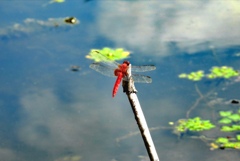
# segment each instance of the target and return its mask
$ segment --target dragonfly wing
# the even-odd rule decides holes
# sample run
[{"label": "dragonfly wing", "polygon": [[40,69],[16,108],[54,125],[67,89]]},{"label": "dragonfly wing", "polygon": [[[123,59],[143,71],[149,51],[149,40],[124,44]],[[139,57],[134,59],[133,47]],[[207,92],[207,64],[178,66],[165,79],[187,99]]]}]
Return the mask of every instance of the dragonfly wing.
[{"label": "dragonfly wing", "polygon": [[120,64],[114,61],[100,61],[102,62],[98,62],[98,63],[113,69],[119,68],[118,67]]},{"label": "dragonfly wing", "polygon": [[[151,83],[152,81],[151,77],[143,75],[136,74],[132,74],[133,79],[135,83]],[[126,78],[123,79],[126,80]]]},{"label": "dragonfly wing", "polygon": [[151,71],[156,69],[156,66],[152,65],[144,65],[142,66],[132,66],[131,69],[133,72],[142,72]]},{"label": "dragonfly wing", "polygon": [[104,64],[100,63],[92,63],[90,66],[90,68],[104,75],[112,77],[115,77],[114,72],[114,68],[108,67],[110,66],[105,66]]}]

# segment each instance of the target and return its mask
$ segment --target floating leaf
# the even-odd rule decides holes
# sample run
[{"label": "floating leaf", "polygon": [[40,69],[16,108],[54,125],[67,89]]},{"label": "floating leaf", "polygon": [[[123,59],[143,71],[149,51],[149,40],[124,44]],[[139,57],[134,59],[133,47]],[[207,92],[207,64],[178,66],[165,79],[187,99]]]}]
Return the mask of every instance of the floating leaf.
[{"label": "floating leaf", "polygon": [[86,58],[91,59],[92,59],[97,62],[104,61],[115,61],[125,59],[129,57],[130,53],[130,52],[123,50],[125,49],[120,48],[113,50],[115,49],[107,48],[103,48],[102,50],[94,49],[92,49],[88,55],[87,54]]},{"label": "floating leaf", "polygon": [[240,125],[232,125],[232,129],[235,131],[236,131],[240,130]]},{"label": "floating leaf", "polygon": [[193,81],[197,81],[201,80],[204,76],[204,71],[200,70],[199,71],[193,72],[192,72],[189,74],[183,73],[179,75],[179,78],[186,78]]},{"label": "floating leaf", "polygon": [[[216,139],[215,142],[216,143],[211,143],[210,146],[214,149],[220,148],[221,149],[229,148],[236,149],[240,149],[240,142],[238,141],[229,141],[229,139],[224,137],[220,137]],[[236,139],[240,139],[240,135],[239,138]]]},{"label": "floating leaf", "polygon": [[228,118],[224,118],[220,120],[219,123],[226,124],[228,124],[232,122],[232,120]]},{"label": "floating leaf", "polygon": [[209,74],[208,73],[207,78],[211,79],[215,79],[217,77],[213,74]]},{"label": "floating leaf", "polygon": [[226,78],[226,79],[236,76],[240,75],[239,74],[239,73],[231,67],[223,66],[221,67],[212,67],[210,71],[211,71],[211,73],[207,75],[207,78],[211,79],[218,78]]},{"label": "floating leaf", "polygon": [[240,142],[230,142],[225,144],[224,145],[225,148],[240,149]]},{"label": "floating leaf", "polygon": [[240,119],[240,115],[238,114],[233,114],[229,116],[228,117],[228,118],[234,121],[239,121]]},{"label": "floating leaf", "polygon": [[196,117],[194,118],[186,119],[182,119],[178,121],[178,125],[175,127],[177,131],[181,132],[185,132],[186,130],[193,131],[198,131],[209,130],[215,127],[215,125],[214,125],[208,120],[201,120],[201,118],[200,117]]},{"label": "floating leaf", "polygon": [[230,126],[222,126],[221,131],[227,132],[240,131],[240,125],[234,125]]},{"label": "floating leaf", "polygon": [[205,75],[204,73],[205,72],[201,70],[194,72],[189,73],[191,74],[187,74],[183,73],[179,75],[179,78],[186,78],[193,81],[198,81],[202,79],[204,77],[206,77],[210,79],[220,78],[224,78],[228,79],[232,77],[239,76],[239,75],[238,71],[235,70],[231,67],[224,66],[220,67],[215,67],[217,66],[210,68],[211,73]]},{"label": "floating leaf", "polygon": [[221,117],[226,117],[231,115],[232,113],[232,111],[220,111],[219,113]]},{"label": "floating leaf", "polygon": [[169,122],[169,125],[174,125],[174,122]]},{"label": "floating leaf", "polygon": [[236,139],[240,141],[240,135],[236,135]]},{"label": "floating leaf", "polygon": [[234,131],[233,130],[231,127],[227,126],[222,126],[221,131],[228,132]]},{"label": "floating leaf", "polygon": [[230,141],[228,139],[223,137],[220,137],[214,142],[219,143],[228,143]]},{"label": "floating leaf", "polygon": [[212,150],[213,149],[218,149],[219,147],[217,144],[213,143],[210,144]]},{"label": "floating leaf", "polygon": [[178,77],[181,78],[187,78],[188,75],[185,73],[180,74]]}]

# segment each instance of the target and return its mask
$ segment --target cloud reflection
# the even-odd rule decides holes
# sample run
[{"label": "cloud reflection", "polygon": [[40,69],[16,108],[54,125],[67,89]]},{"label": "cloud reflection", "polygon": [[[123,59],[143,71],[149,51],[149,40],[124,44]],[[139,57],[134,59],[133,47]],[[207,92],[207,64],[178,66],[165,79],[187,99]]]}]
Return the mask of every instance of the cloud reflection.
[{"label": "cloud reflection", "polygon": [[16,155],[12,150],[5,148],[0,148],[0,156],[2,161],[16,161],[17,159]]},{"label": "cloud reflection", "polygon": [[[63,27],[61,28],[65,27],[72,26],[76,24],[79,24],[79,20],[78,20],[74,17],[67,17],[63,18],[61,17],[59,18],[49,18],[46,20],[40,20],[32,18],[27,18],[21,23],[15,23],[11,26],[6,27],[4,28],[0,28],[0,37],[3,38],[20,37],[21,35],[39,32],[46,30],[53,30],[54,28]],[[71,21],[72,20],[74,21]]]},{"label": "cloud reflection", "polygon": [[[19,138],[27,145],[46,152],[50,157],[57,158],[62,155],[64,159],[64,154],[82,157],[85,160],[96,160],[99,158],[105,158],[110,156],[109,152],[115,145],[115,138],[114,131],[119,131],[120,129],[115,125],[120,123],[117,121],[122,121],[124,113],[115,111],[125,111],[120,108],[117,109],[112,107],[112,105],[108,103],[103,99],[98,102],[100,106],[96,108],[96,102],[92,101],[92,98],[86,93],[79,96],[79,89],[71,90],[72,91],[78,92],[70,103],[60,99],[59,93],[55,93],[54,90],[48,89],[35,89],[25,93],[21,100],[21,120],[18,133]],[[85,156],[90,151],[94,151],[94,155]],[[108,117],[102,117],[107,114]],[[80,88],[83,90],[84,86]]]},{"label": "cloud reflection", "polygon": [[[240,2],[235,0],[225,1],[180,1],[176,0],[175,2],[171,1],[153,1],[149,2],[143,1],[122,1],[114,2],[114,6],[111,2],[105,3],[101,3],[101,10],[99,13],[98,23],[102,34],[114,41],[119,46],[127,46],[133,48],[137,48],[142,51],[147,53],[152,52],[162,56],[170,54],[172,46],[181,51],[194,52],[208,48],[210,44],[216,47],[222,47],[239,44],[240,40],[239,39],[240,33],[239,29],[240,23]],[[172,53],[177,53],[175,49]]]},{"label": "cloud reflection", "polygon": [[[83,142],[75,130],[79,131],[80,129],[76,127],[76,124],[74,124],[76,118],[72,118],[66,117],[70,114],[68,110],[64,111],[64,107],[58,99],[53,93],[53,91],[49,90],[41,90],[35,93],[30,93],[22,98],[21,102],[23,107],[22,112],[23,116],[25,116],[22,122],[22,126],[19,131],[20,137],[24,142],[32,146],[36,146],[41,149],[50,148],[47,150],[54,151],[59,151],[59,149],[72,147],[77,146]],[[78,140],[72,140],[72,138],[76,138]]]}]

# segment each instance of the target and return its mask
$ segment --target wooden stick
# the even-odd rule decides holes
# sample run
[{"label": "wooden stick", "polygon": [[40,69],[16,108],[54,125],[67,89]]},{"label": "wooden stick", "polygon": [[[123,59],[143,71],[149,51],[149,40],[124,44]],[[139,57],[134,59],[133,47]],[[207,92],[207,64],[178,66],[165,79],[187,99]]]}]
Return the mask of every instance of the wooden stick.
[{"label": "wooden stick", "polygon": [[134,85],[134,81],[131,75],[131,63],[128,68],[127,74],[128,81],[123,80],[122,84],[123,88],[124,91],[127,95],[137,122],[138,126],[140,131],[146,148],[150,159],[152,161],[160,161],[157,154],[154,144],[152,140],[150,132],[146,121],[142,110],[138,99],[137,94],[136,96],[137,91]]}]

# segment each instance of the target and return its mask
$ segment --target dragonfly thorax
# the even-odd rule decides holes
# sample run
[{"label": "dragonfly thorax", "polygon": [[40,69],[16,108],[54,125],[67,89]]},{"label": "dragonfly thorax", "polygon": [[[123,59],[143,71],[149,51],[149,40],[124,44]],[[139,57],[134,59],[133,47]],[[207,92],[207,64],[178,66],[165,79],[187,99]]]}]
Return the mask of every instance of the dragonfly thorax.
[{"label": "dragonfly thorax", "polygon": [[121,73],[122,75],[122,71],[119,69],[115,69],[114,71],[114,75],[117,76]]},{"label": "dragonfly thorax", "polygon": [[128,61],[124,61],[123,64],[118,65],[118,68],[114,70],[114,74],[115,76],[119,76],[119,73],[121,73],[124,77],[127,73],[129,62]]}]

